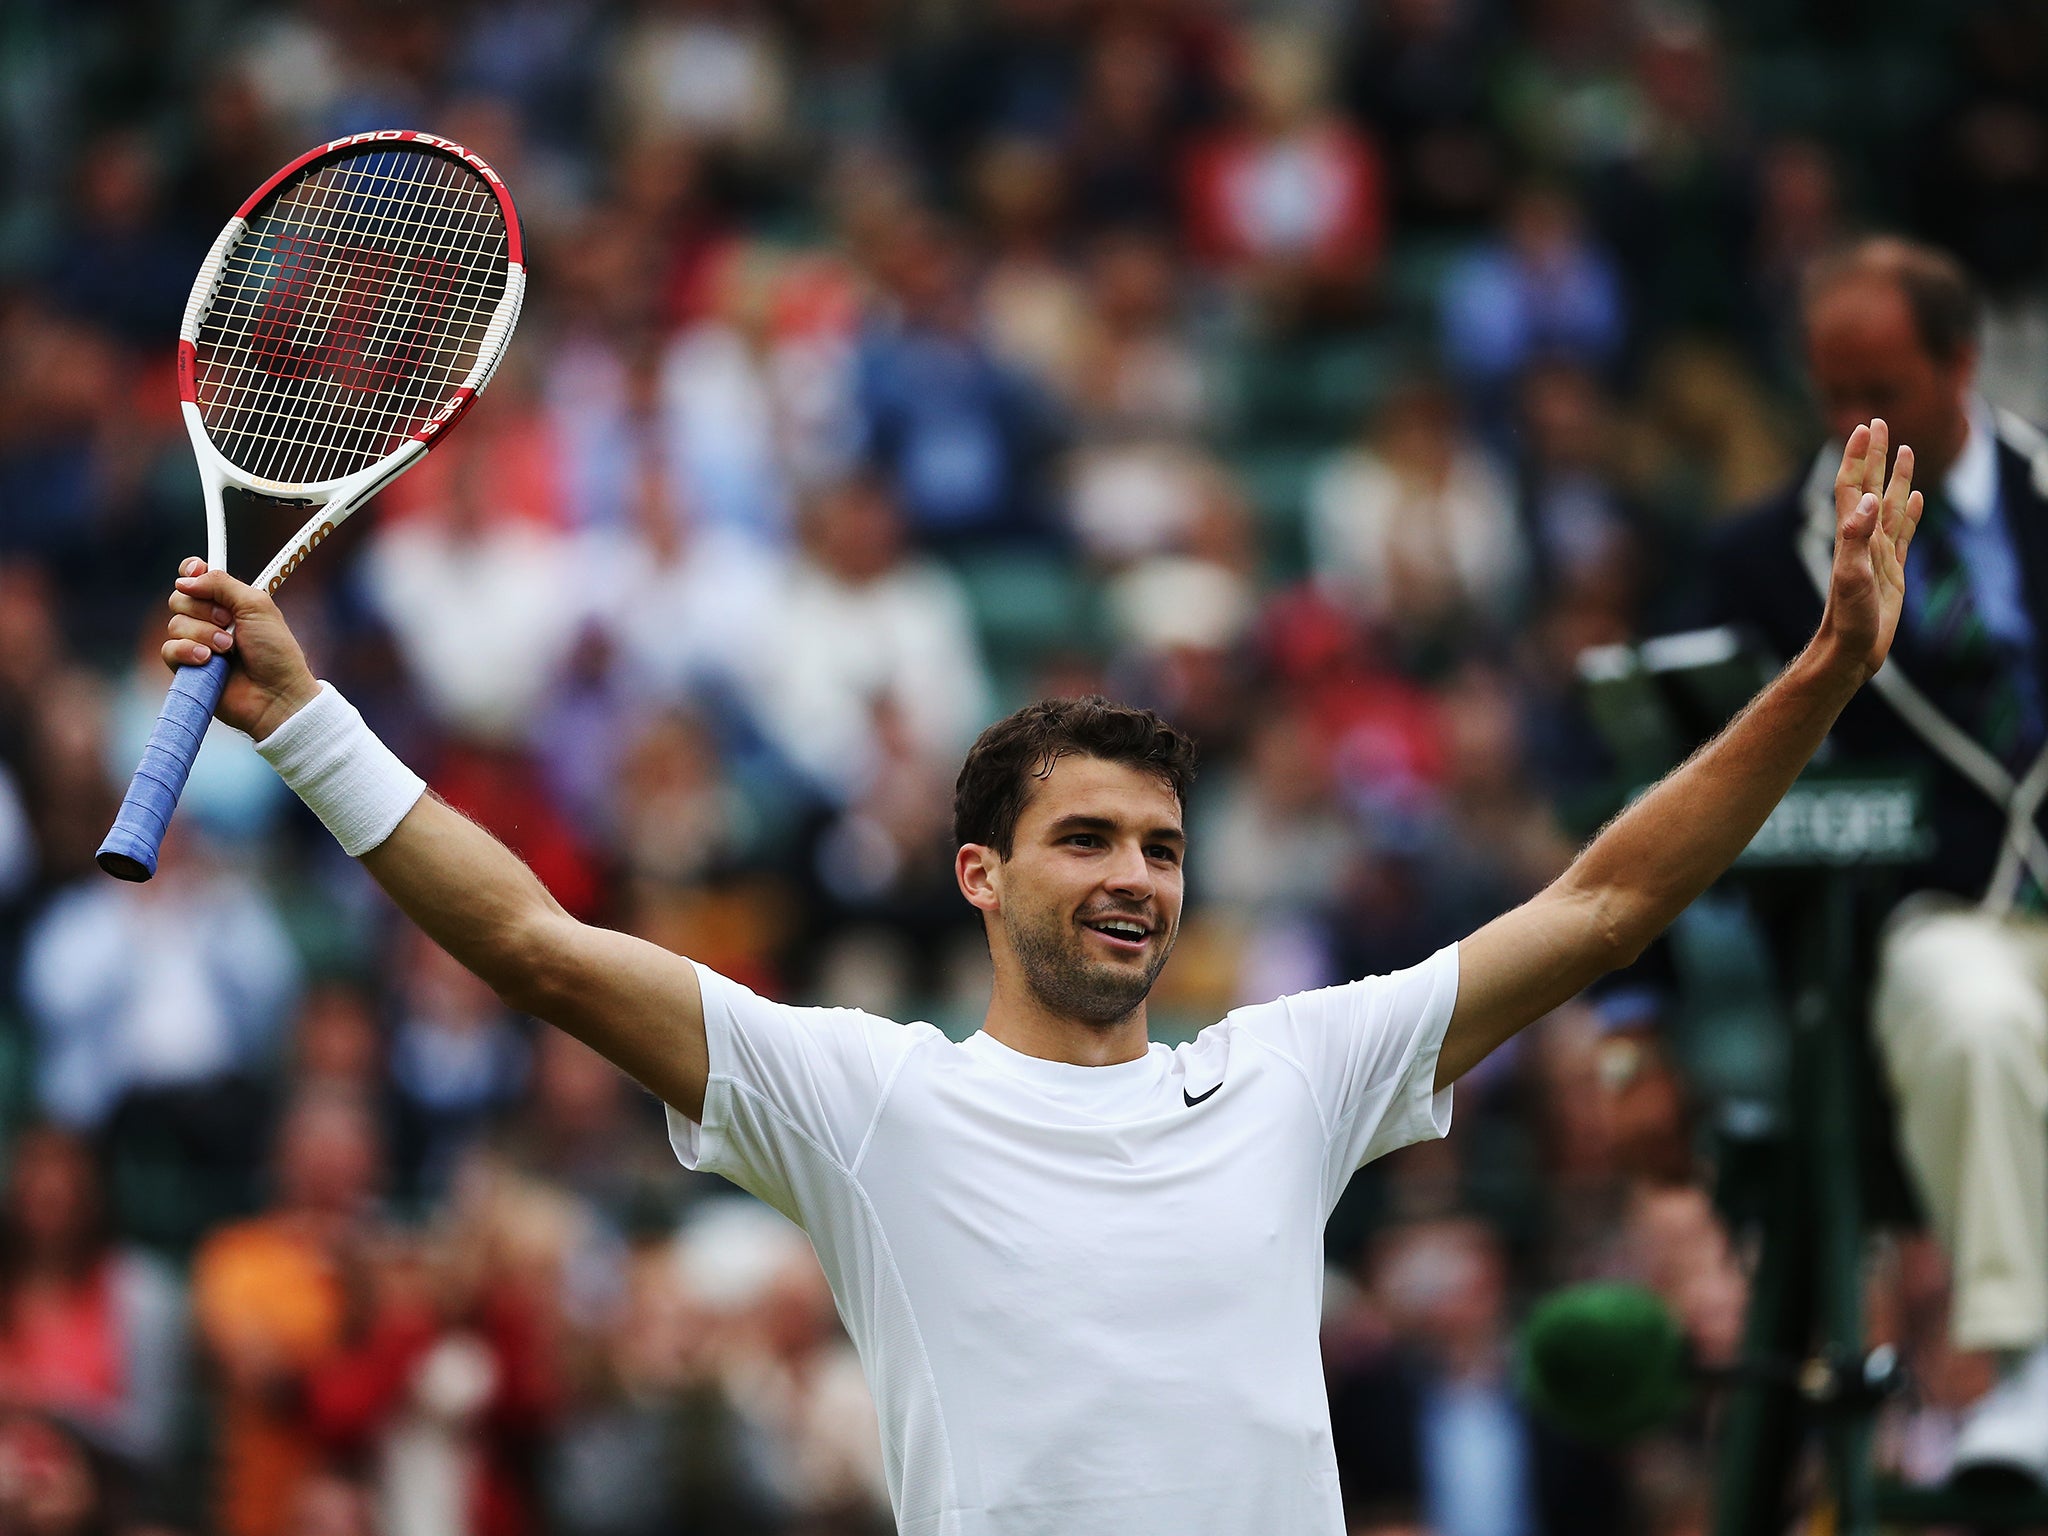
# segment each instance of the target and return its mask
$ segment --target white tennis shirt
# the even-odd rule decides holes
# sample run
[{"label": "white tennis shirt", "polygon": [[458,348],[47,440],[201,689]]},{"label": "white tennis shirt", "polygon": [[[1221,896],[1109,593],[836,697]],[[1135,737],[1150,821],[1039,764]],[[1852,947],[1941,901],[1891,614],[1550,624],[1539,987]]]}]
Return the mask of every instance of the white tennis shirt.
[{"label": "white tennis shirt", "polygon": [[1343,1524],[1318,1342],[1325,1221],[1353,1170],[1372,1157],[1448,1130],[1452,1095],[1431,1088],[1459,977],[1455,946],[1406,971],[1237,1010],[1178,1049],[1156,1043],[1138,1060],[1094,1069],[1023,1056],[982,1033],[956,1045],[929,1024],[902,1025],[857,1011],[785,1007],[700,967],[711,1071],[701,1126],[670,1110],[671,1137],[683,1163],[722,1174],[795,1220],[812,1238],[875,1397],[893,1506],[902,1536],[1341,1536]]}]

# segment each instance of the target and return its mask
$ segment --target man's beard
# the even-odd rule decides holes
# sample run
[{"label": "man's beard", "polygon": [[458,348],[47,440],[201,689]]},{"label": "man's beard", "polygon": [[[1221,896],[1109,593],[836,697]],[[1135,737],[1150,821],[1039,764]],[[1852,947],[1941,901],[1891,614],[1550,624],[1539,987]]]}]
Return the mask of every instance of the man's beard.
[{"label": "man's beard", "polygon": [[1004,909],[1004,923],[1012,951],[1018,957],[1026,987],[1049,1012],[1103,1028],[1123,1021],[1142,1005],[1171,952],[1174,934],[1169,933],[1142,970],[1090,958],[1082,948],[1084,941],[1074,925],[1052,914],[1026,924]]}]

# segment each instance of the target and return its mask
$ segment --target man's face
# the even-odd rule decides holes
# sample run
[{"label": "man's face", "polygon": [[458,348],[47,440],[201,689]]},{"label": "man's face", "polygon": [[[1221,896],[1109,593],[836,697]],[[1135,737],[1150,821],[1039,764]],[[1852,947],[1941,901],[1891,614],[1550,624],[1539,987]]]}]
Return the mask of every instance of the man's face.
[{"label": "man's face", "polygon": [[1879,278],[1855,278],[1844,281],[1820,295],[1806,313],[1806,340],[1810,375],[1832,438],[1843,441],[1856,426],[1881,416],[1888,424],[1892,444],[1915,448],[1921,484],[1936,484],[1962,447],[1967,396],[1975,361],[1973,351],[1945,363],[1925,351],[1906,299],[1895,283]]},{"label": "man's face", "polygon": [[1102,1027],[1122,1022],[1140,1007],[1172,949],[1182,908],[1184,838],[1180,806],[1169,784],[1153,773],[1091,757],[1065,756],[1036,784],[1016,826],[1010,858],[996,862],[991,877],[1002,929],[1028,988],[1049,1011]]}]

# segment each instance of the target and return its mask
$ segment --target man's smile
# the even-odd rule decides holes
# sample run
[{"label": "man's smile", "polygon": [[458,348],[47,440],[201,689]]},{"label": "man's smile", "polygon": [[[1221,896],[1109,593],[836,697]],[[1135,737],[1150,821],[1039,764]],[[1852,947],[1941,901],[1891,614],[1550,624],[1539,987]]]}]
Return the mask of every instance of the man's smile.
[{"label": "man's smile", "polygon": [[1144,919],[1123,914],[1081,919],[1081,925],[1097,936],[1112,948],[1125,953],[1139,953],[1145,949],[1152,935],[1152,925]]}]

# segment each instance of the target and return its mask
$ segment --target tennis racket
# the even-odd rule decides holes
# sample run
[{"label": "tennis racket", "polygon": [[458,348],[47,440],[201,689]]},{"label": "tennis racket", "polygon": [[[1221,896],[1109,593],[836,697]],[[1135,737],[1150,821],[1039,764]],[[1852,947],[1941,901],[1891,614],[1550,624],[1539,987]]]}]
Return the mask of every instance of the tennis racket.
[{"label": "tennis racket", "polygon": [[[525,279],[518,215],[500,178],[479,156],[452,142],[415,131],[381,130],[338,139],[297,158],[260,187],[229,220],[199,271],[181,325],[177,368],[182,411],[204,488],[209,567],[227,564],[224,492],[228,486],[306,514],[253,583],[273,593],[344,520],[448,435],[489,380],[505,349],[521,308]],[[227,679],[226,656],[179,670],[97,863],[110,874],[136,882],[154,875],[162,839]]]}]

